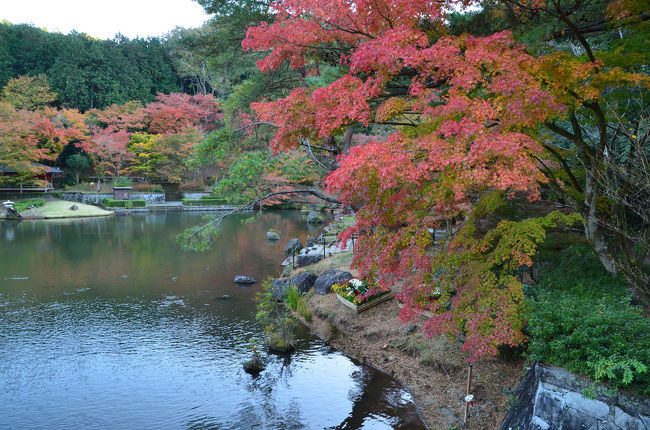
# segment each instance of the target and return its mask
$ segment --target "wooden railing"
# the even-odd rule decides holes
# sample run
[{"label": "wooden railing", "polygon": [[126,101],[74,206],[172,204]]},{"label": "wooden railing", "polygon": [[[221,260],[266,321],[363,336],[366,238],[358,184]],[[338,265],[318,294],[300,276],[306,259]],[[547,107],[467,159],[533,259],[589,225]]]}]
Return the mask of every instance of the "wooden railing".
[{"label": "wooden railing", "polygon": [[48,184],[46,185],[26,185],[0,186],[0,191],[6,191],[23,193],[24,192],[35,192],[33,191],[46,192],[51,191],[55,188]]}]

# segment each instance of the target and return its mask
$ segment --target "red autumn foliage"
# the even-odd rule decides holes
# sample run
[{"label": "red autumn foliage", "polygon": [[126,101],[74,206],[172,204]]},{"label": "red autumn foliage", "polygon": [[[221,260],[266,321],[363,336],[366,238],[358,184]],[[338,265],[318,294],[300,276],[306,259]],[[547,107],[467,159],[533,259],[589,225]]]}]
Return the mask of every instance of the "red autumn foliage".
[{"label": "red autumn foliage", "polygon": [[219,103],[212,95],[206,94],[191,95],[180,93],[163,94],[159,93],[155,101],[146,106],[145,111],[148,117],[149,131],[153,133],[163,134],[168,133],[177,133],[190,127],[199,128],[204,132],[208,132],[217,128],[219,120],[223,118]]},{"label": "red autumn foliage", "polygon": [[[327,190],[338,195],[343,202],[359,208],[354,227],[342,235],[344,241],[353,233],[361,234],[353,261],[363,276],[372,274],[388,284],[400,280],[405,280],[405,319],[420,311],[420,302],[410,299],[436,287],[430,250],[431,240],[429,229],[468,210],[474,197],[493,190],[537,198],[542,175],[536,168],[534,156],[541,152],[541,146],[526,133],[541,122],[562,113],[564,108],[553,96],[543,90],[534,73],[538,62],[513,41],[509,32],[496,33],[487,37],[443,36],[432,42],[420,25],[426,20],[434,26],[442,26],[443,10],[455,3],[408,0],[392,1],[289,0],[272,4],[277,13],[276,22],[249,28],[243,48],[271,52],[257,63],[262,71],[274,69],[287,60],[293,68],[306,67],[315,51],[343,46],[340,62],[349,66],[349,72],[326,87],[311,91],[300,87],[284,99],[252,104],[261,119],[280,126],[270,145],[275,152],[295,148],[301,137],[321,138],[341,130],[346,124],[386,122],[401,114],[414,126],[393,132],[386,141],[374,141],[354,148],[339,160],[340,167],[326,178]],[[449,309],[441,309],[426,327],[429,334],[464,332],[468,340],[465,346],[472,360],[495,354],[497,345],[516,345],[524,339],[521,333],[521,284],[508,281],[499,288],[492,295],[481,295],[477,284],[468,282],[464,293],[458,289]],[[410,74],[409,94],[378,103],[387,85],[407,68]],[[485,314],[482,309],[495,300],[505,311]],[[470,245],[453,244],[462,252]],[[487,274],[494,266],[480,266]]]}]

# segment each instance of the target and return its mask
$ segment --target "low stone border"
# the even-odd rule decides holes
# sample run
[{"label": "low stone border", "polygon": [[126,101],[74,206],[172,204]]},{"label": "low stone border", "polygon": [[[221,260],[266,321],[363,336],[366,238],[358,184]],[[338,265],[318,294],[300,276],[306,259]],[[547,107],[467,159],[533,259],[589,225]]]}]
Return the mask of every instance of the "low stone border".
[{"label": "low stone border", "polygon": [[237,209],[237,206],[227,206],[223,205],[217,206],[189,206],[183,205],[182,207],[183,211],[228,211],[232,210]]}]

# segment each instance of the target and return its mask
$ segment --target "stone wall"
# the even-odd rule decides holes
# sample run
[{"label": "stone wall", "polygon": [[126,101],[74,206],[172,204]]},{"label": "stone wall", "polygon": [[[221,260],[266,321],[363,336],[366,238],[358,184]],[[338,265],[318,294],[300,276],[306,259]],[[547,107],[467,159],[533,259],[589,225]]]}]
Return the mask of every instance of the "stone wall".
[{"label": "stone wall", "polygon": [[[88,204],[100,205],[102,200],[108,198],[113,198],[113,194],[97,193],[62,192],[63,200],[73,201]],[[162,193],[145,193],[131,192],[131,199],[134,200],[140,199],[145,200],[147,204],[160,204],[165,203],[165,195]]]},{"label": "stone wall", "polygon": [[506,415],[500,430],[646,430],[650,430],[650,399],[626,394],[605,394],[600,390],[597,398],[592,400],[584,398],[581,393],[582,389],[593,386],[590,382],[562,368],[537,363],[528,369],[515,391],[515,402]]},{"label": "stone wall", "polygon": [[197,200],[201,199],[204,196],[208,196],[212,193],[200,192],[183,192],[182,194],[182,198],[184,199]]},{"label": "stone wall", "polygon": [[229,211],[233,210],[237,208],[236,206],[221,205],[215,206],[189,206],[183,205],[182,207],[183,211]]}]

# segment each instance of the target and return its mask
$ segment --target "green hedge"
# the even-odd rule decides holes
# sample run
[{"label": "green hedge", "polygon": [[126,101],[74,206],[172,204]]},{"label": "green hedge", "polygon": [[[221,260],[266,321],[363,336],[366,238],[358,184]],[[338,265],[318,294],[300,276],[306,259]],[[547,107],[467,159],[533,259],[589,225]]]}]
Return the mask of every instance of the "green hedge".
[{"label": "green hedge", "polygon": [[17,200],[14,205],[14,208],[19,212],[21,212],[25,210],[30,206],[39,207],[43,206],[46,202],[42,199],[30,199],[26,200]]},{"label": "green hedge", "polygon": [[128,200],[103,199],[101,204],[105,207],[110,208],[141,208],[146,206],[146,201],[142,199]]},{"label": "green hedge", "polygon": [[527,332],[529,336],[529,358],[554,364],[581,374],[595,381],[605,382],[614,387],[626,388],[643,395],[650,396],[650,321],[644,317],[641,308],[633,305],[624,280],[607,273],[590,247],[584,244],[575,244],[563,250],[550,255],[549,268],[541,274],[539,284],[530,289],[530,295],[527,299]]},{"label": "green hedge", "polygon": [[215,198],[202,198],[197,200],[187,199],[182,199],[182,204],[186,206],[218,206],[227,204],[225,199]]}]

